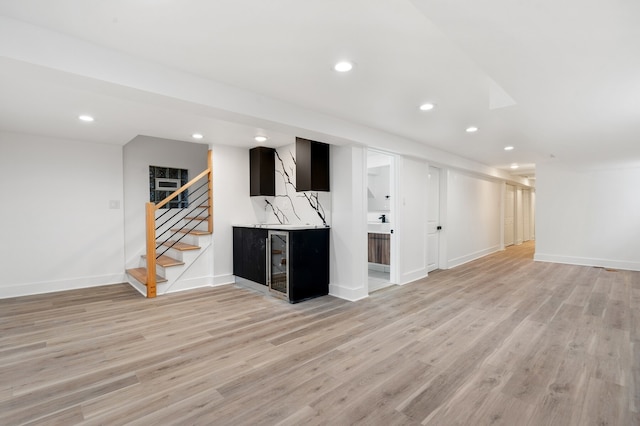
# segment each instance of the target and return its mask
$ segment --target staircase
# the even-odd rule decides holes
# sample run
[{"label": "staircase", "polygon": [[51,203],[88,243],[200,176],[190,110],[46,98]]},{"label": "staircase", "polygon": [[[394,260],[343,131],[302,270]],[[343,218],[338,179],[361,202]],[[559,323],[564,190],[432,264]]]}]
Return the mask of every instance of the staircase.
[{"label": "staircase", "polygon": [[[150,202],[146,204],[146,254],[141,256],[139,267],[126,270],[126,275],[129,283],[147,297],[151,298],[157,295],[180,289],[180,279],[206,250],[212,244],[213,222],[213,189],[211,151],[209,151],[208,168],[169,196],[157,204]],[[189,191],[190,204],[185,208],[160,209],[184,191]]]}]

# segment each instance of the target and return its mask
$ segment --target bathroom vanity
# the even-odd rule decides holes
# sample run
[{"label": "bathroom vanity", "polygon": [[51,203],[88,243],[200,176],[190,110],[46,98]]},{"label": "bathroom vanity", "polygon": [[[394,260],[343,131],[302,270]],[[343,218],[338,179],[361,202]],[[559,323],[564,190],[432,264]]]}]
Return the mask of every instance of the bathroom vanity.
[{"label": "bathroom vanity", "polygon": [[368,233],[368,262],[383,265],[390,265],[390,233]]}]

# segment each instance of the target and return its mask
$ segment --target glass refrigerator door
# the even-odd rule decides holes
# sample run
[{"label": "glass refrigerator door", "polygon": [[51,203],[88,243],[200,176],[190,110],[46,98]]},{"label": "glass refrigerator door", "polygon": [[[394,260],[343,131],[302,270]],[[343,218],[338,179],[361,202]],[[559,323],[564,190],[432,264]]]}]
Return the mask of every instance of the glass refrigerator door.
[{"label": "glass refrigerator door", "polygon": [[269,232],[270,247],[269,278],[269,286],[270,290],[274,295],[288,299],[289,280],[288,273],[288,233],[284,232]]}]

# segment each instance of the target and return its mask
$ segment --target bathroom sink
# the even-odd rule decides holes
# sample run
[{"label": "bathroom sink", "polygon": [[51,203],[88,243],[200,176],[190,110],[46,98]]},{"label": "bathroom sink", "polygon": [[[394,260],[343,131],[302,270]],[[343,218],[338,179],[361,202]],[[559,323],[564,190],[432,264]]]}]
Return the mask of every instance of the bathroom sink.
[{"label": "bathroom sink", "polygon": [[391,225],[390,223],[370,222],[368,224],[368,232],[371,233],[389,233],[391,229]]}]

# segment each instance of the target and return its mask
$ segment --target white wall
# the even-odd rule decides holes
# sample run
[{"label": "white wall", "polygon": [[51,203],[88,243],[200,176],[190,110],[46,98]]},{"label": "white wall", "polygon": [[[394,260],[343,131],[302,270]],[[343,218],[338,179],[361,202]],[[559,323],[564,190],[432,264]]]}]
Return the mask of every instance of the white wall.
[{"label": "white wall", "polygon": [[540,164],[536,171],[537,180],[535,202],[535,214],[536,260],[636,270],[640,270],[640,198],[639,194],[640,176],[640,168],[584,172],[567,170],[556,164]]},{"label": "white wall", "polygon": [[406,157],[398,157],[399,194],[398,221],[393,225],[396,232],[398,252],[398,275],[400,284],[404,284],[426,276],[428,264],[427,259],[428,244],[427,235],[427,203],[428,181],[428,166],[426,162]]},{"label": "white wall", "polygon": [[447,223],[443,234],[446,239],[446,249],[447,267],[451,268],[499,250],[501,246],[502,183],[454,170],[448,170],[447,175],[447,215],[446,219]]},{"label": "white wall", "polygon": [[330,252],[330,281],[329,290],[330,294],[349,300],[357,300],[368,296],[367,255],[367,234],[366,219],[367,209],[366,186],[366,151],[363,147],[341,146],[331,146],[331,188],[332,222]]},{"label": "white wall", "polygon": [[189,180],[196,176],[207,168],[207,158],[208,146],[206,145],[157,138],[145,136],[138,136],[124,146],[124,180],[125,256],[127,268],[139,267],[140,255],[144,254],[145,246],[145,203],[149,202],[149,166],[161,166],[189,170]]},{"label": "white wall", "polygon": [[122,146],[62,140],[22,134],[0,133],[0,168],[3,177],[0,181],[0,192],[5,196],[0,215],[2,226],[2,243],[0,247],[0,298],[94,286],[124,281],[124,257],[122,249],[124,238],[123,209]]},{"label": "white wall", "polygon": [[261,202],[258,209],[254,201],[262,197],[250,197],[249,149],[239,148],[212,144],[214,190],[214,232],[213,236],[214,280],[214,285],[234,282],[233,271],[233,244],[232,225],[237,224],[248,224],[263,221],[261,216],[264,212]]}]

